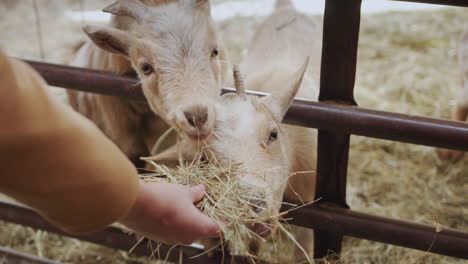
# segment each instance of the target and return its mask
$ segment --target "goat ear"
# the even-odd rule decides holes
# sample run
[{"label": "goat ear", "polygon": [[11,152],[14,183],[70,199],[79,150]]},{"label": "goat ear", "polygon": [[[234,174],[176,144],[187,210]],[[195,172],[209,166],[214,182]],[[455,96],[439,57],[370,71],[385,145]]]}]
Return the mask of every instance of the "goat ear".
[{"label": "goat ear", "polygon": [[121,55],[128,56],[131,40],[127,33],[121,30],[108,27],[89,25],[83,26],[83,30],[96,45],[103,49],[107,51]]},{"label": "goat ear", "polygon": [[151,16],[151,14],[148,7],[141,2],[137,0],[121,0],[104,8],[103,11],[109,13],[119,16],[127,16],[132,18],[139,24],[143,23],[146,20]]},{"label": "goat ear", "polygon": [[274,116],[278,121],[282,121],[286,113],[294,99],[300,87],[306,70],[309,62],[309,57],[307,57],[306,60],[299,70],[283,85],[282,84],[282,89],[277,90],[270,95],[264,98],[262,102],[267,106]]}]

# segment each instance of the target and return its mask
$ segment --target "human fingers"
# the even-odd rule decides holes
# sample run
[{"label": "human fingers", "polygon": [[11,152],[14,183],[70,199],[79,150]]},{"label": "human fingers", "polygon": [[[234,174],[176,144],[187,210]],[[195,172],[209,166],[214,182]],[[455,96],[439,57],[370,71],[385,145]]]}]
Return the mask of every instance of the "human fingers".
[{"label": "human fingers", "polygon": [[189,189],[190,195],[193,203],[196,203],[203,199],[203,198],[205,194],[205,189],[204,185],[197,185],[199,186],[191,187]]},{"label": "human fingers", "polygon": [[178,224],[186,230],[186,234],[194,240],[211,237],[219,237],[222,233],[217,223],[209,217],[204,214],[198,210],[195,206],[190,206],[192,207],[186,209],[183,214],[179,215]]}]

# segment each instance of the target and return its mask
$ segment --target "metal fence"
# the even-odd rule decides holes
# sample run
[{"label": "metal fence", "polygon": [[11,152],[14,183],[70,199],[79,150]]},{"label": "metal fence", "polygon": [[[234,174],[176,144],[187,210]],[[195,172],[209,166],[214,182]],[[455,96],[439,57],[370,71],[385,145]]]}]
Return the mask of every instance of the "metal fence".
[{"label": "metal fence", "polygon": [[[426,251],[461,258],[468,259],[468,233],[445,228],[434,239],[435,227],[404,221],[370,215],[350,210],[346,202],[346,182],[348,162],[349,140],[351,134],[388,140],[468,151],[468,124],[464,123],[357,108],[353,95],[359,32],[361,0],[326,0],[324,20],[323,45],[319,102],[296,100],[287,114],[285,122],[291,124],[319,129],[318,138],[318,148],[316,197],[322,197],[317,203],[289,212],[290,223],[315,229],[315,248],[314,257],[321,258],[332,252],[339,253],[341,249],[342,238],[346,235]],[[35,62],[28,62],[43,76],[50,85],[91,92],[124,97],[137,100],[145,100],[135,78],[79,68]],[[49,224],[29,209],[0,201],[0,219],[56,233],[64,234]],[[135,244],[136,240],[115,228],[109,228],[95,234],[77,238],[119,249],[128,250]],[[217,251],[212,257],[204,256],[192,259],[189,257],[200,253],[200,249],[183,246],[171,250],[167,247],[162,248],[161,255],[169,254],[169,260],[176,261],[182,258],[185,263],[221,263],[222,253]],[[468,7],[468,0],[396,0],[404,1]],[[25,263],[51,263],[12,253],[0,247],[0,255],[4,254],[8,258],[28,258]],[[152,252],[143,242],[139,244],[132,253],[141,256],[150,256]],[[232,263],[234,258],[226,258],[224,263]],[[231,92],[228,88],[222,92]],[[289,209],[285,205],[283,210]]]}]

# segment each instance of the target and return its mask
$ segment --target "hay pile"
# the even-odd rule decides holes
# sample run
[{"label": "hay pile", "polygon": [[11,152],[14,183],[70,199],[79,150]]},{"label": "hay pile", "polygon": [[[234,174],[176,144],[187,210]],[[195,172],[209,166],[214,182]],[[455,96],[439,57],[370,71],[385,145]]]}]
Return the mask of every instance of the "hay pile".
[{"label": "hay pile", "polygon": [[[34,229],[23,227],[19,225],[7,223],[0,221],[0,245],[12,248],[24,252],[42,257],[49,258],[64,263],[94,264],[98,263],[103,264],[157,264],[161,262],[153,260],[148,260],[145,258],[137,258],[130,256],[127,252],[123,251],[115,250],[74,239],[52,234],[42,231],[35,231]],[[6,264],[6,262],[2,262],[2,258],[0,255],[0,264]]]},{"label": "hay pile", "polygon": [[[237,165],[233,164],[226,168],[220,167],[215,158],[207,160],[200,158],[208,156],[199,153],[191,163],[183,162],[175,168],[170,168],[152,161],[149,157],[144,159],[154,167],[154,171],[140,176],[145,182],[166,182],[191,186],[205,185],[205,198],[196,205],[202,212],[210,217],[219,225],[223,235],[223,239],[213,239],[209,241],[204,241],[205,254],[216,248],[228,248],[231,254],[246,256],[252,264],[261,261],[273,261],[282,263],[293,257],[294,249],[297,246],[303,250],[295,239],[288,224],[282,222],[285,212],[274,215],[264,215],[260,213],[265,207],[267,202],[259,189],[242,183],[237,176],[252,172],[247,172]],[[257,233],[266,231],[265,227],[273,231],[267,240]],[[252,247],[257,248],[257,241],[267,245],[259,252],[252,252]]]}]

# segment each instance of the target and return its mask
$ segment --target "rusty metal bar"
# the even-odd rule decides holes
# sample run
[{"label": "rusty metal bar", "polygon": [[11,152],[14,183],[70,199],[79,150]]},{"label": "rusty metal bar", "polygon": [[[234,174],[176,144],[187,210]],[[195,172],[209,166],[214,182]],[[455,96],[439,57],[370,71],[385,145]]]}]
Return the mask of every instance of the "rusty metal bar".
[{"label": "rusty metal bar", "polygon": [[[436,232],[436,226],[423,225],[411,222],[370,215],[353,211],[348,209],[341,208],[328,204],[315,204],[300,209],[289,212],[287,216],[293,218],[292,223],[302,226],[326,231],[389,244],[460,258],[468,259],[468,233],[448,228],[442,228],[441,232]],[[289,208],[282,208],[286,210]]]},{"label": "rusty metal bar", "polygon": [[141,87],[137,85],[138,81],[136,78],[103,71],[92,70],[84,68],[80,68],[63,65],[59,65],[32,61],[24,61],[31,65],[46,80],[49,85],[82,91],[95,93],[114,96],[122,96],[130,99],[141,100],[145,100]]},{"label": "rusty metal bar", "polygon": [[43,258],[17,251],[8,248],[2,247],[0,245],[0,263],[9,264],[59,264],[61,263],[55,261]]},{"label": "rusty metal bar", "polygon": [[[311,127],[341,133],[351,134],[389,140],[394,140],[409,143],[468,151],[468,124],[460,122],[406,115],[366,109],[332,103],[323,102],[319,103],[296,99],[285,118],[286,123],[302,126]],[[140,87],[136,85],[138,81],[134,78],[118,76],[114,74],[66,66],[26,61],[42,75],[50,85],[90,92],[116,96],[121,96],[138,100],[145,100]],[[235,90],[226,88],[222,92],[232,92]],[[248,92],[252,94],[263,95],[262,93]]]},{"label": "rusty metal bar", "polygon": [[286,117],[286,123],[322,129],[339,133],[343,133],[402,142],[436,147],[456,149],[464,151],[468,151],[468,123],[401,114],[367,109],[331,103],[322,103],[308,102],[296,100],[295,104],[289,110]]},{"label": "rusty metal bar", "polygon": [[391,1],[410,2],[420,3],[431,4],[435,4],[440,5],[451,6],[468,7],[468,1],[466,0],[393,0]]},{"label": "rusty metal bar", "polygon": [[[115,227],[110,227],[102,231],[88,235],[78,236],[68,234],[58,229],[46,221],[36,213],[30,209],[7,202],[0,201],[0,220],[6,221],[31,227],[37,229],[45,230],[52,233],[63,235],[121,250],[128,251],[134,247],[132,253],[137,256],[153,256],[153,250],[156,246],[154,242],[152,248],[149,247],[149,240],[144,240],[135,247],[138,242],[135,237],[130,235]],[[189,258],[204,252],[200,249],[188,246],[179,246],[172,248],[166,245],[162,245],[159,249],[159,255],[163,259],[167,258],[169,261],[177,263],[182,256],[183,263],[192,264],[221,263],[224,257],[222,252],[218,251],[213,252],[213,256],[209,258],[206,254],[193,259]],[[238,261],[242,258],[238,257],[229,258],[225,257],[224,263],[229,264],[233,259]]]},{"label": "rusty metal bar", "polygon": [[[360,238],[431,252],[444,255],[468,259],[468,233],[442,227],[442,231],[436,234],[435,227],[404,221],[369,215],[352,211],[347,209],[335,208],[326,204],[314,204],[295,210],[289,211],[287,218],[292,218],[291,223],[297,225],[331,232],[335,232]],[[49,224],[38,215],[29,209],[0,201],[0,220],[11,222],[50,232],[69,236]],[[115,228],[108,228],[104,231],[86,236],[71,236],[76,238],[114,248],[128,251],[136,242],[135,238]],[[222,254],[217,251],[212,259],[204,255],[194,259],[187,259],[202,251],[189,247],[183,247],[184,263],[221,263]],[[137,256],[149,256],[151,252],[146,241],[135,248],[133,254]],[[175,248],[169,256],[171,261],[177,262],[179,255],[179,249]],[[169,247],[164,247],[161,256],[165,257]],[[281,210],[291,210],[291,206],[285,206]],[[230,259],[226,259],[224,263],[230,263]],[[432,240],[434,244],[430,247]]]},{"label": "rusty metal bar", "polygon": [[[360,22],[361,0],[327,0],[325,6],[321,69],[319,102],[333,101],[346,105],[356,105],[354,98],[354,87]],[[331,203],[334,207],[349,208],[346,202],[346,184],[350,139],[350,135],[339,131],[334,131],[319,129],[318,133],[317,162],[317,180],[315,192],[315,197],[320,199],[319,203]],[[314,258],[322,258],[330,254],[339,254],[341,250],[343,233],[324,229],[316,229],[314,233]]]}]

